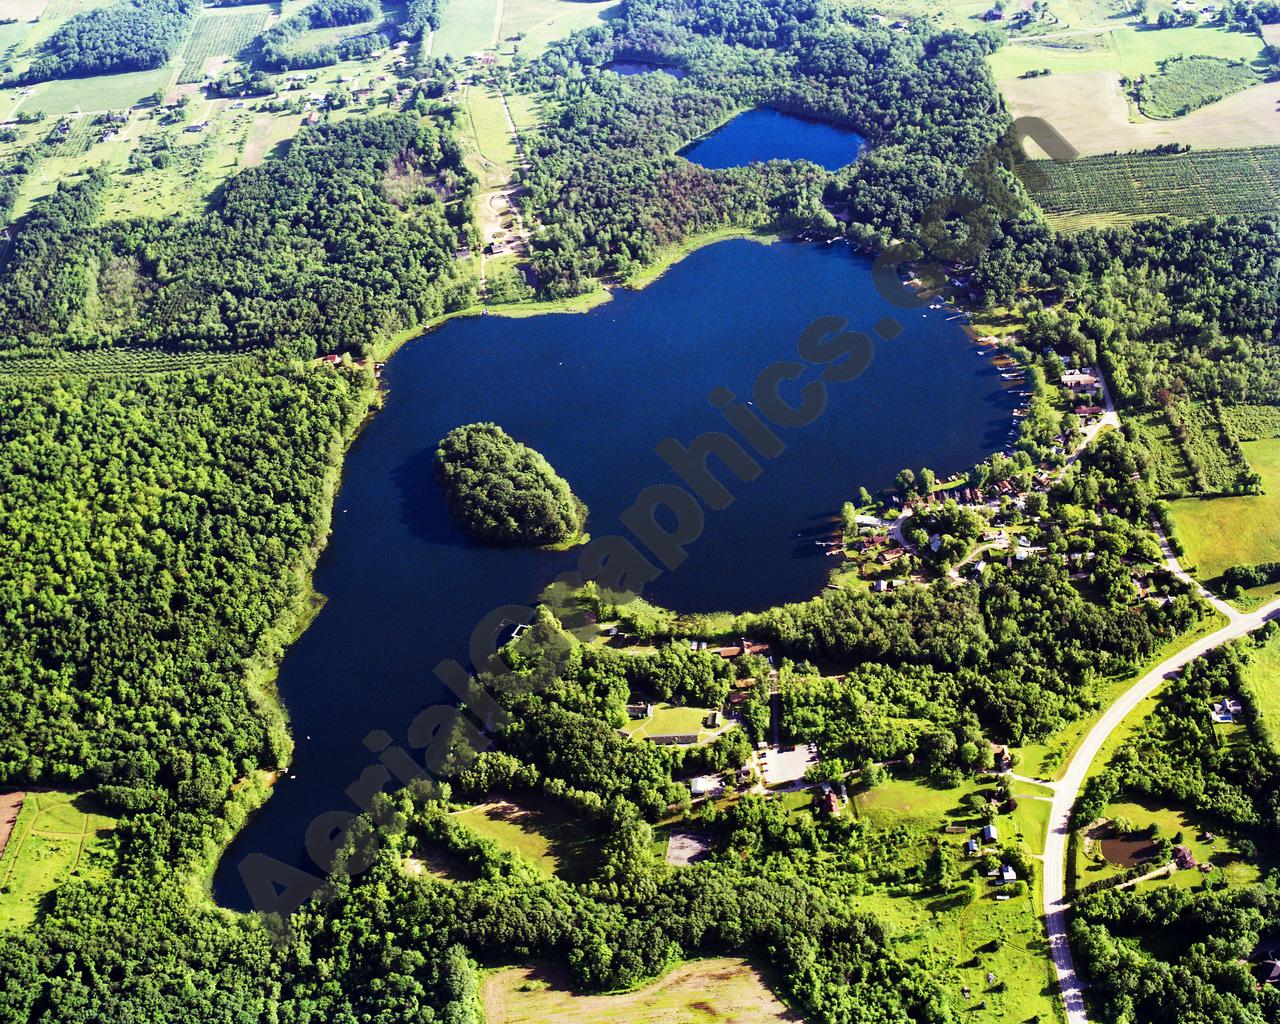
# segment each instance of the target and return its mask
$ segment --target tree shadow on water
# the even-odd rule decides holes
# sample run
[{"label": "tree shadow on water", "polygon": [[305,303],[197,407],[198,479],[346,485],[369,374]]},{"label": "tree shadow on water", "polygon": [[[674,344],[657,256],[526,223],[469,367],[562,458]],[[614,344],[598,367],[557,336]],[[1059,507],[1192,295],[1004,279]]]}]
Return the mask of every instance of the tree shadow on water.
[{"label": "tree shadow on water", "polygon": [[461,530],[453,521],[446,506],[441,490],[434,477],[435,447],[428,447],[415,452],[391,472],[392,479],[398,495],[401,521],[414,538],[428,543],[476,548],[481,546]]}]

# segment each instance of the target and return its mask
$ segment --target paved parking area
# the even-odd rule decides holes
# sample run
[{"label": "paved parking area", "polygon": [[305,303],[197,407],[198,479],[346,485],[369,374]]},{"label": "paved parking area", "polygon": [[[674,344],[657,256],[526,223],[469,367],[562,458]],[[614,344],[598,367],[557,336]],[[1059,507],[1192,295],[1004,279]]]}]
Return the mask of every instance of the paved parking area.
[{"label": "paved parking area", "polygon": [[799,744],[792,747],[767,746],[764,750],[757,752],[757,762],[759,773],[764,784],[769,787],[791,783],[802,779],[806,771],[818,761],[817,747],[812,744]]}]

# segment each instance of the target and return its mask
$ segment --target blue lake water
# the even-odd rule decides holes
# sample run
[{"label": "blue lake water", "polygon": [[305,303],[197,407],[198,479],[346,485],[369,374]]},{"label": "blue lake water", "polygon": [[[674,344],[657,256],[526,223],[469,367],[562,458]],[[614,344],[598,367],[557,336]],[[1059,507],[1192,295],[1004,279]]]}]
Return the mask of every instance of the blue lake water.
[{"label": "blue lake water", "polygon": [[[466,662],[467,641],[479,620],[499,605],[526,602],[575,561],[577,554],[479,547],[452,524],[431,474],[434,449],[445,432],[463,423],[491,419],[544,454],[591,509],[588,528],[594,537],[626,532],[617,517],[647,485],[678,482],[653,447],[670,436],[686,444],[705,432],[728,429],[706,394],[723,385],[747,401],[759,372],[777,360],[795,360],[799,334],[815,317],[836,315],[865,331],[890,314],[905,327],[894,341],[880,341],[869,369],[852,383],[830,384],[827,411],[809,427],[777,431],[787,449],[748,484],[721,472],[736,499],[724,512],[707,511],[704,535],[690,546],[688,561],[656,582],[647,595],[681,610],[756,609],[821,591],[832,562],[802,532],[820,525],[863,485],[873,490],[890,485],[900,467],[928,465],[943,475],[967,468],[1004,444],[1017,399],[947,310],[898,310],[879,297],[872,284],[869,261],[841,245],[819,246],[732,240],[698,250],[643,291],[623,293],[587,314],[456,320],[404,347],[386,366],[389,399],[352,446],[335,506],[332,536],[314,578],[328,603],[283,660],[278,680],[297,743],[291,774],[228,850],[215,879],[215,894],[225,906],[249,908],[237,867],[254,850],[308,868],[302,844],[307,825],[322,811],[354,809],[344,792],[373,761],[361,740],[379,728],[404,745],[406,728],[419,711],[448,697],[430,671],[444,657]],[[803,380],[783,392],[794,403]]]},{"label": "blue lake water", "polygon": [[711,169],[729,168],[774,160],[808,160],[830,171],[834,171],[855,161],[863,151],[864,139],[851,129],[776,111],[770,108],[758,108],[744,112],[709,134],[685,147],[680,154],[690,161]]}]

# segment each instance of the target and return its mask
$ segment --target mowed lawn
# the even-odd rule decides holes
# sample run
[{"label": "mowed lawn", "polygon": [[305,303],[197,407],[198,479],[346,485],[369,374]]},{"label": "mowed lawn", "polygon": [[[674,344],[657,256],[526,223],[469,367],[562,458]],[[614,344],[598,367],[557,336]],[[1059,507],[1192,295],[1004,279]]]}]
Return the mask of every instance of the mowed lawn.
[{"label": "mowed lawn", "polygon": [[586,995],[573,992],[567,973],[550,967],[516,967],[492,972],[484,978],[482,993],[488,1024],[695,1024],[774,1024],[803,1020],[787,1008],[767,986],[760,972],[744,959],[720,958],[683,963],[656,981],[633,992],[610,995]]},{"label": "mowed lawn", "polygon": [[678,735],[698,735],[706,731],[705,721],[710,713],[708,709],[688,707],[674,707],[667,705],[657,705],[652,716],[646,719],[636,719],[631,721],[623,728],[632,738],[639,739],[655,736]]},{"label": "mowed lawn", "polygon": [[549,876],[554,874],[576,879],[584,874],[592,861],[596,840],[595,831],[577,819],[566,816],[565,809],[522,795],[520,804],[504,800],[493,801],[458,812],[457,818],[477,834],[491,840],[504,850],[517,855],[533,864]]},{"label": "mowed lawn", "polygon": [[[1204,499],[1181,499],[1170,504],[1176,535],[1185,549],[1184,564],[1194,567],[1200,579],[1211,585],[1230,566],[1280,560],[1280,438],[1243,442],[1241,446],[1249,463],[1262,477],[1264,491],[1261,495]],[[1280,591],[1280,583],[1245,591],[1250,598],[1262,598]]]},{"label": "mowed lawn", "polygon": [[28,927],[36,920],[41,903],[47,894],[70,880],[101,878],[111,870],[112,856],[108,848],[108,836],[116,823],[92,801],[79,793],[55,792],[29,792],[0,861],[0,931],[16,931]]},{"label": "mowed lawn", "polygon": [[170,65],[154,70],[47,82],[34,86],[34,94],[23,101],[17,109],[25,113],[42,112],[53,118],[79,110],[86,113],[110,110],[121,110],[135,106],[145,98],[158,91],[166,91],[176,79],[177,71]]}]

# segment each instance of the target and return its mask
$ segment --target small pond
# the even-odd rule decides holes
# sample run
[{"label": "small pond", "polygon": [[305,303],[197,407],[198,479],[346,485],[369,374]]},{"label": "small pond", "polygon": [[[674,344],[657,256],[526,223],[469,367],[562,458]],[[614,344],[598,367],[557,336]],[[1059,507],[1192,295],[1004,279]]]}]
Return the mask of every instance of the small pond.
[{"label": "small pond", "polygon": [[757,108],[740,114],[714,131],[686,146],[679,154],[690,161],[711,169],[721,169],[774,160],[807,160],[833,172],[857,160],[864,149],[864,139],[854,130],[766,108]]}]

